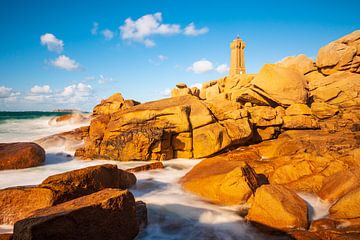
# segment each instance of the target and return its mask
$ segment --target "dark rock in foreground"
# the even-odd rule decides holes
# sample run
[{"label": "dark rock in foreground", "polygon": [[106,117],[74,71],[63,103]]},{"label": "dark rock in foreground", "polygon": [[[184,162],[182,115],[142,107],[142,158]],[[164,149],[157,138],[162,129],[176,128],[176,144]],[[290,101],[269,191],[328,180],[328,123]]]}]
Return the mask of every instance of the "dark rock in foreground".
[{"label": "dark rock in foreground", "polygon": [[39,185],[34,187],[30,186],[26,187],[17,187],[4,189],[0,190],[0,224],[12,224],[19,220],[27,217],[35,210],[55,205],[61,203],[108,188],[114,188],[125,189],[130,187],[136,183],[136,178],[134,174],[118,169],[116,165],[104,164],[106,165],[101,165],[84,168],[51,176],[46,179]]},{"label": "dark rock in foreground", "polygon": [[63,173],[51,176],[45,179],[39,186],[45,188],[51,189],[56,194],[54,201],[55,204],[60,203],[101,190],[105,188],[114,188],[127,189],[136,183],[136,178],[134,174],[118,169],[116,165],[106,164],[84,168]]},{"label": "dark rock in foreground", "polygon": [[79,198],[51,207],[38,210],[34,212],[31,216],[16,223],[14,227],[14,231],[13,240],[35,239],[39,240],[74,239],[107,239],[109,240],[114,239],[121,240],[132,239],[138,234],[139,228],[136,217],[136,210],[134,197],[128,190],[105,189],[104,190]]}]

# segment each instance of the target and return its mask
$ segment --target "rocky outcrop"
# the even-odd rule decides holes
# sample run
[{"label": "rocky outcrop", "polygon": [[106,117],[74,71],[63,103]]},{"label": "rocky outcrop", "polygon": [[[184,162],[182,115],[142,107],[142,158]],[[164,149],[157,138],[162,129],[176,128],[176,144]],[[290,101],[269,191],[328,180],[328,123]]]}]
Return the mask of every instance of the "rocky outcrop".
[{"label": "rocky outcrop", "polygon": [[307,206],[305,201],[300,198],[296,193],[286,187],[279,185],[264,185],[257,189],[254,199],[251,202],[251,206],[246,218],[247,220],[273,228],[283,230],[287,230],[301,228],[307,228],[308,224]]},{"label": "rocky outcrop", "polygon": [[40,166],[45,160],[45,153],[44,149],[35,143],[27,142],[23,142],[21,143],[0,143],[0,170],[13,169],[19,169]]},{"label": "rocky outcrop", "polygon": [[136,217],[136,210],[134,196],[128,190],[109,189],[104,190],[79,198],[51,207],[40,209],[34,212],[28,217],[15,223],[14,230],[13,239],[79,239],[133,239],[138,234],[139,228]]},{"label": "rocky outcrop", "polygon": [[95,106],[93,110],[93,114],[94,116],[101,115],[108,115],[116,112],[120,110],[124,110],[132,107],[139,104],[139,102],[132,100],[125,100],[121,94],[120,93],[116,93],[106,99],[101,101],[101,103]]},{"label": "rocky outcrop", "polygon": [[114,188],[125,189],[130,187],[136,183],[136,177],[131,173],[118,169],[116,165],[105,164],[76,170],[50,176],[37,186],[17,187],[0,190],[0,224],[11,224],[28,216],[33,211],[41,208],[48,207],[71,200],[75,198],[90,194],[101,190],[105,188]]},{"label": "rocky outcrop", "polygon": [[[212,112],[210,108],[215,109],[215,106],[209,107],[196,97],[189,95],[174,98],[170,98],[138,105],[126,110],[120,111],[114,114],[109,118],[103,117],[92,121],[90,125],[89,136],[85,142],[85,149],[77,151],[77,156],[85,158],[107,158],[124,161],[131,160],[162,160],[174,158],[199,158],[211,155],[228,147],[233,144],[246,141],[251,135],[252,131],[246,116],[239,111],[229,115],[222,109],[217,109]],[[233,106],[232,110],[239,110],[240,106]]]},{"label": "rocky outcrop", "polygon": [[339,71],[347,71],[353,72],[360,73],[360,52],[359,48],[360,44],[360,30],[358,30],[337,40],[330,43],[319,50],[316,61],[316,64],[320,70],[323,74],[328,75],[335,73]]}]

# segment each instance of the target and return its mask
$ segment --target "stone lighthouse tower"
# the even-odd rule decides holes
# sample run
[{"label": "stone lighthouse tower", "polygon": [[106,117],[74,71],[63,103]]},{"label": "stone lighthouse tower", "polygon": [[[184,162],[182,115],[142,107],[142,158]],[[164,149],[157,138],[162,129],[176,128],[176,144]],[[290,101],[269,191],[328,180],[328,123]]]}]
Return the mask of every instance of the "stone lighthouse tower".
[{"label": "stone lighthouse tower", "polygon": [[230,75],[245,74],[246,72],[244,58],[244,54],[245,42],[237,36],[231,43],[230,46],[231,51],[230,68]]}]

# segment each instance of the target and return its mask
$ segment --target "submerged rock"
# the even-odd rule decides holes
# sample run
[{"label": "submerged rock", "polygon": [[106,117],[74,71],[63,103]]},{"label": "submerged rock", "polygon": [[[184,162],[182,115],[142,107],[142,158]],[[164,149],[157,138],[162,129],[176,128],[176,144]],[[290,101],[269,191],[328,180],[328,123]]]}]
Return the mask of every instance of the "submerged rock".
[{"label": "submerged rock", "polygon": [[127,169],[125,170],[128,172],[133,173],[143,171],[145,171],[157,169],[163,169],[164,167],[163,163],[161,162],[152,162],[154,163],[145,164],[147,165],[142,165],[140,166]]},{"label": "submerged rock", "polygon": [[22,142],[20,143],[0,143],[0,170],[11,169],[19,169],[40,166],[45,160],[45,151],[42,147],[35,143],[29,142]]},{"label": "submerged rock", "polygon": [[133,196],[128,190],[107,189],[51,207],[40,209],[34,212],[28,217],[15,223],[13,239],[36,239],[40,240],[57,239],[119,239],[125,240],[135,238],[139,231],[139,226],[137,222],[135,201]]}]

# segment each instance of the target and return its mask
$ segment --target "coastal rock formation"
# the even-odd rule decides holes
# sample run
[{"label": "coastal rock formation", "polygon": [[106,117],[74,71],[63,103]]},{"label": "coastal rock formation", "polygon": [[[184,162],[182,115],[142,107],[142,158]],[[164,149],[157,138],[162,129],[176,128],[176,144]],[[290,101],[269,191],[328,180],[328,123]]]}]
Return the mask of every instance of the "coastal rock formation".
[{"label": "coastal rock formation", "polygon": [[23,142],[21,143],[0,143],[0,170],[11,169],[19,169],[40,166],[45,160],[45,153],[44,149],[35,143],[27,142]]},{"label": "coastal rock formation", "polygon": [[326,75],[329,75],[339,71],[343,71],[348,70],[355,73],[360,73],[360,52],[359,48],[360,44],[360,30],[358,30],[337,40],[330,43],[319,50],[318,55],[316,60],[316,64],[322,73]]},{"label": "coastal rock formation", "polygon": [[235,112],[232,115],[216,118],[216,114],[225,114],[223,110],[213,113],[206,104],[201,101],[196,97],[188,95],[165,99],[138,105],[126,110],[119,111],[111,115],[111,118],[103,117],[95,119],[90,124],[89,136],[85,141],[85,148],[77,151],[76,156],[88,158],[107,158],[124,161],[131,160],[164,160],[174,158],[199,158],[211,155],[228,147],[232,144],[247,140],[251,135],[252,131],[245,115],[241,115],[241,111]]},{"label": "coastal rock formation", "polygon": [[307,206],[304,200],[303,200],[293,191],[281,185],[264,185],[256,190],[255,196],[251,202],[251,206],[246,218],[249,221],[265,225],[276,229],[285,230],[300,228],[307,228],[308,224]]},{"label": "coastal rock formation", "polygon": [[104,189],[104,190],[79,198],[51,207],[40,209],[34,212],[27,218],[17,222],[14,227],[13,239],[45,239],[43,240],[52,239],[123,239],[121,240],[133,239],[138,234],[139,228],[136,217],[136,210],[134,196],[128,190],[109,189]]},{"label": "coastal rock formation", "polygon": [[101,190],[105,188],[114,188],[125,189],[130,187],[136,183],[136,177],[131,173],[118,169],[116,165],[105,164],[76,170],[50,176],[37,186],[19,187],[9,188],[0,190],[0,224],[11,224],[26,217],[33,211],[41,208],[48,207],[71,200],[75,198],[90,194]]}]

